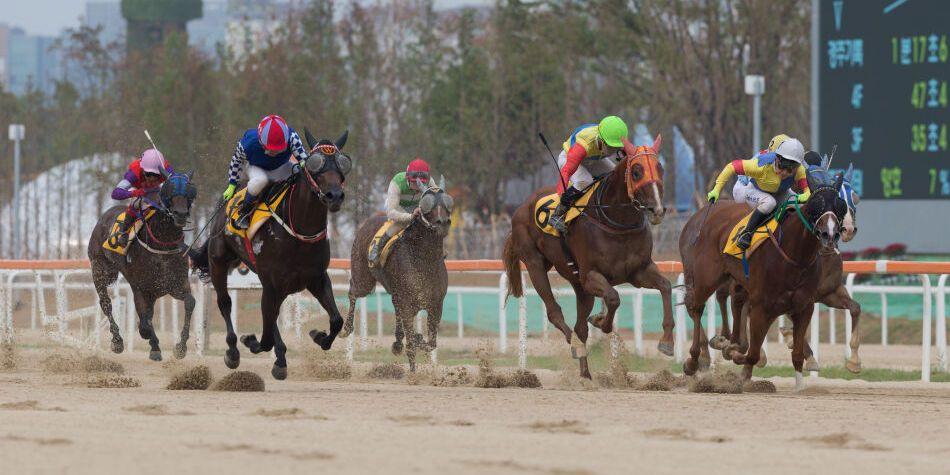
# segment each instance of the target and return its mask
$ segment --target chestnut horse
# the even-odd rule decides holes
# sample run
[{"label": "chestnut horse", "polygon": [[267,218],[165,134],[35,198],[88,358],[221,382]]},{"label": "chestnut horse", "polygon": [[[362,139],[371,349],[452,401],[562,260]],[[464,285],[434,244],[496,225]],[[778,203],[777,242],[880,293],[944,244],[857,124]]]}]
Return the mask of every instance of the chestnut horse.
[{"label": "chestnut horse", "polygon": [[[512,230],[506,242],[503,256],[511,295],[522,297],[524,292],[520,264],[524,263],[532,283],[545,306],[548,319],[563,334],[579,361],[581,376],[590,378],[586,349],[589,322],[606,333],[613,331],[614,315],[621,301],[614,285],[629,283],[637,287],[657,289],[662,296],[664,316],[663,323],[664,335],[659,345],[662,352],[672,354],[672,327],[671,284],[661,273],[652,259],[653,238],[645,216],[655,225],[660,223],[665,212],[662,202],[662,170],[657,157],[661,139],[658,135],[652,146],[635,146],[624,138],[625,158],[605,177],[580,216],[570,223],[570,230],[563,239],[543,232],[534,223],[534,207],[538,199],[554,191],[550,187],[537,190],[512,216]],[[577,318],[573,331],[566,325],[560,305],[556,302],[547,273],[552,267],[572,285],[577,299]],[[603,298],[607,313],[589,319],[595,297]],[[571,256],[576,267],[569,264]]]},{"label": "chestnut horse", "polygon": [[788,314],[793,324],[793,343],[792,360],[796,373],[796,389],[803,389],[804,335],[818,294],[821,266],[819,250],[833,251],[840,236],[840,224],[847,206],[838,195],[842,180],[840,176],[834,184],[818,187],[804,206],[790,211],[773,236],[748,258],[748,275],[744,272],[741,260],[722,252],[733,228],[750,211],[746,204],[723,201],[695,214],[688,221],[681,235],[680,244],[686,288],[685,305],[694,324],[693,339],[689,357],[684,364],[684,372],[690,376],[698,370],[701,348],[708,343],[700,321],[707,298],[730,279],[747,292],[750,335],[750,344],[747,353],[741,355],[732,344],[724,355],[743,367],[743,377],[750,380],[753,366],[759,361],[762,343],[769,326],[779,314]]}]

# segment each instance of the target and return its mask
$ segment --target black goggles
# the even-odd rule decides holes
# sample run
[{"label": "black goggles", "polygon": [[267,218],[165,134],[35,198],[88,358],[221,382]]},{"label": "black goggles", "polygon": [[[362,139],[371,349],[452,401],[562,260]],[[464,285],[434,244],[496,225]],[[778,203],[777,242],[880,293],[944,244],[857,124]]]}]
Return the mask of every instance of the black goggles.
[{"label": "black goggles", "polygon": [[407,174],[408,178],[415,180],[420,180],[424,182],[428,182],[430,178],[429,173],[425,172],[411,172]]},{"label": "black goggles", "polygon": [[785,157],[778,156],[777,166],[780,169],[788,171],[789,170],[794,170],[799,164],[792,160],[784,158]]}]

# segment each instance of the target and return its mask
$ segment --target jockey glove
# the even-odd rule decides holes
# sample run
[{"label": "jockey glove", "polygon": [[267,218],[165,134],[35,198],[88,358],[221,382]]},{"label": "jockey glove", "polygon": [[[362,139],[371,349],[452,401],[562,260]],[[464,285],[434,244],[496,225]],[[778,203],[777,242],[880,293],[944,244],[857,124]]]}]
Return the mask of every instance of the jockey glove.
[{"label": "jockey glove", "polygon": [[224,192],[223,192],[222,196],[224,200],[230,200],[233,196],[235,191],[236,185],[232,183],[231,184],[230,183]]},{"label": "jockey glove", "polygon": [[145,196],[146,194],[146,190],[142,189],[136,189],[131,191],[131,196],[136,198],[140,198]]},{"label": "jockey glove", "polygon": [[707,199],[711,202],[715,203],[714,202],[718,200],[720,192],[720,190],[718,189],[714,189],[707,194]]}]

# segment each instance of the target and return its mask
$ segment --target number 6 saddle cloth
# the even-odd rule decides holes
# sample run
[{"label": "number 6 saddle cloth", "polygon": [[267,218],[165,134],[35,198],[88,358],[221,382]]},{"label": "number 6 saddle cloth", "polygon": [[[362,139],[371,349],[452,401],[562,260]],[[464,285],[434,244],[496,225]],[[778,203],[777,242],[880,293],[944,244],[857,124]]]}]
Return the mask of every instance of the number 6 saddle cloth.
[{"label": "number 6 saddle cloth", "polygon": [[149,219],[154,215],[156,211],[150,208],[145,211],[145,219],[139,218],[134,223],[126,232],[128,239],[125,246],[119,246],[118,239],[120,235],[119,231],[120,223],[125,220],[126,212],[124,211],[118,215],[110,230],[109,235],[101,246],[105,249],[125,256],[129,247],[135,239],[138,232],[143,225],[145,220]]},{"label": "number 6 saddle cloth", "polygon": [[[560,195],[554,193],[539,198],[534,207],[534,222],[539,229],[545,233],[554,236],[560,236],[560,233],[549,223],[551,215],[560,203]],[[597,181],[586,189],[583,194],[565,214],[565,223],[569,223],[580,215],[581,215],[594,192],[600,185],[602,181]]]}]

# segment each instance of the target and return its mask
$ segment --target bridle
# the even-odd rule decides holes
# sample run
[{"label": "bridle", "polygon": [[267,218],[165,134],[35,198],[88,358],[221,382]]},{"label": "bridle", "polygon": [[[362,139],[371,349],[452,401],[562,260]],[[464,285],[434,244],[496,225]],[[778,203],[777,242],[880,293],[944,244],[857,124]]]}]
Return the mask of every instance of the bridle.
[{"label": "bridle", "polygon": [[[636,193],[641,189],[646,186],[662,182],[658,169],[657,153],[649,147],[637,147],[636,153],[626,156],[620,166],[624,168],[624,183],[630,202],[612,205],[603,205],[603,196],[610,183],[613,173],[608,174],[596,191],[593,198],[594,203],[585,205],[582,213],[590,217],[605,230],[625,232],[638,230],[644,227],[643,218],[632,224],[619,223],[608,216],[605,210],[609,208],[632,208],[640,212],[650,209],[636,198]],[[642,167],[645,174],[638,180],[634,180],[632,175],[633,167],[639,163]],[[586,212],[586,208],[591,208],[595,211],[593,216]]]}]

